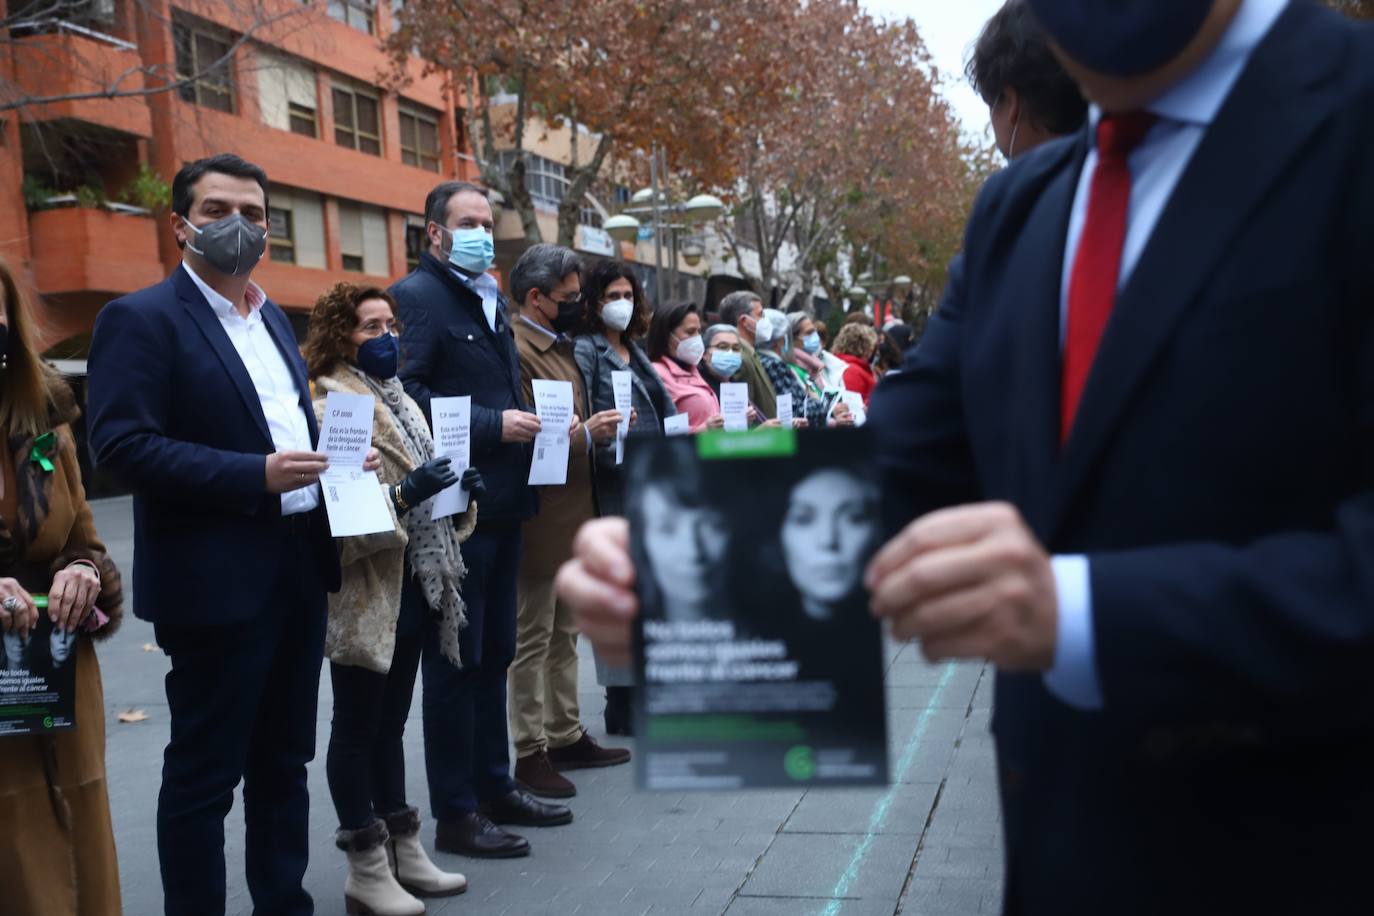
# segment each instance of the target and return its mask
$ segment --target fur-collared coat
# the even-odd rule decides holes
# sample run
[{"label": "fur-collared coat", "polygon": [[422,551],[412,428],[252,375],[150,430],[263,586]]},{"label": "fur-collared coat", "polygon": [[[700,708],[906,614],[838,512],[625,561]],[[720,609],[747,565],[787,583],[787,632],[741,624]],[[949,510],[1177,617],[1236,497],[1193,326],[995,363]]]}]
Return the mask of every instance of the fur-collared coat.
[{"label": "fur-collared coat", "polygon": [[[405,569],[406,525],[398,521],[394,531],[337,539],[342,569],[342,588],[330,596],[325,650],[327,658],[339,664],[358,666],[381,673],[388,673],[394,649]],[[398,483],[416,467],[409,455],[402,432],[390,409],[378,398],[374,407],[372,444],[381,455],[380,481],[388,488]],[[372,396],[372,392],[348,366],[340,365],[332,372],[314,380],[317,398],[313,401],[318,421],[323,422],[325,398],[329,391]],[[477,508],[474,500],[463,517],[455,519],[459,542],[465,541],[475,528]],[[390,496],[386,503],[396,519]]]},{"label": "fur-collared coat", "polygon": [[[0,851],[0,895],[4,912],[91,916],[122,912],[118,872],[106,784],[104,698],[93,640],[83,633],[76,643],[76,727],[56,734],[0,737]],[[15,578],[31,593],[48,593],[55,573],[77,559],[91,560],[101,570],[101,590],[96,606],[110,618],[93,638],[106,639],[118,627],[123,612],[121,578],[98,537],[83,488],[71,424],[80,414],[70,389],[55,372],[49,371],[50,427],[56,438],[46,450],[37,442],[54,467],[49,472],[34,458],[35,436],[5,437],[8,456],[14,463],[17,503],[15,525],[0,524],[0,577]]]}]

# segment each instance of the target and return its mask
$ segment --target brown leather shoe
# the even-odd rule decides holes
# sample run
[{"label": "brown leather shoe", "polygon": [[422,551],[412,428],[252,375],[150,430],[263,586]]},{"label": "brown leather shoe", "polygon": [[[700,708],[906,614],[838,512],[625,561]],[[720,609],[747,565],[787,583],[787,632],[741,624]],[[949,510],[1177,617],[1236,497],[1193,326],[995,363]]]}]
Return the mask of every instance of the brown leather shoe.
[{"label": "brown leather shoe", "polygon": [[559,774],[550,760],[549,754],[543,750],[517,759],[513,776],[517,784],[526,791],[536,796],[548,798],[568,798],[576,795],[576,787],[571,781]]},{"label": "brown leather shoe", "polygon": [[572,744],[565,747],[549,750],[546,755],[558,771],[586,768],[598,768],[624,764],[631,760],[631,750],[623,748],[603,748],[584,730],[580,738]]}]

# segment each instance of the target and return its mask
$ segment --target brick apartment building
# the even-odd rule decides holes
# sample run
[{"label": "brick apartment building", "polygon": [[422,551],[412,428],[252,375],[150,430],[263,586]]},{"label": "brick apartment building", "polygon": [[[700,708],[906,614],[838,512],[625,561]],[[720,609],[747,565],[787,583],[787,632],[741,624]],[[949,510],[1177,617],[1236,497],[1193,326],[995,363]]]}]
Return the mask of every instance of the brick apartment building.
[{"label": "brick apartment building", "polygon": [[[105,301],[163,278],[180,259],[166,210],[152,216],[128,191],[151,175],[167,182],[184,162],[215,152],[232,151],[263,166],[272,180],[270,251],[254,277],[291,315],[299,333],[318,294],[342,279],[385,285],[407,271],[425,242],[421,209],[426,192],[441,178],[475,179],[478,173],[462,138],[463,89],[448,75],[421,76],[419,61],[410,63],[412,82],[398,93],[384,88],[391,63],[378,46],[397,0],[93,0],[67,2],[56,15],[0,33],[0,88],[32,98],[94,93],[122,78],[120,89],[138,94],[61,101],[0,113],[0,254],[28,276],[39,296],[42,345],[58,356],[81,358],[96,314]],[[173,78],[171,74],[205,76],[172,92],[138,93]],[[0,0],[0,21],[22,7],[25,0]]]}]

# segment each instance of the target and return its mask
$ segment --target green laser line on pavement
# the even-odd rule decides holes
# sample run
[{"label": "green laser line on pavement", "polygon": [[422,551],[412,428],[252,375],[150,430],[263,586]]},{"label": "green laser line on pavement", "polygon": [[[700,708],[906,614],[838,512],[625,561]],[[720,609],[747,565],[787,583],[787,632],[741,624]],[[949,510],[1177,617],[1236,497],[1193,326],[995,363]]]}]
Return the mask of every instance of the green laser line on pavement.
[{"label": "green laser line on pavement", "polygon": [[831,899],[821,916],[837,916],[850,886],[857,878],[865,857],[884,822],[903,779],[914,763],[916,754],[930,719],[955,669],[955,663],[947,662],[931,697],[919,716],[915,729],[898,762],[892,785],[875,807],[869,821],[868,829],[830,895]]}]

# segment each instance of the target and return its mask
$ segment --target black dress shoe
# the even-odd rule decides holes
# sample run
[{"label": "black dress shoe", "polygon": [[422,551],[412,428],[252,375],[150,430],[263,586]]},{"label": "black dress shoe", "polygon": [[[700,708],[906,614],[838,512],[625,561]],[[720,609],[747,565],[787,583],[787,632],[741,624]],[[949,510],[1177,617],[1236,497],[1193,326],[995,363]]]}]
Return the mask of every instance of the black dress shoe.
[{"label": "black dress shoe", "polygon": [[633,736],[631,696],[631,687],[607,687],[606,692],[606,704],[604,712],[605,727],[608,735]]},{"label": "black dress shoe", "polygon": [[508,824],[535,827],[548,827],[568,824],[574,819],[571,809],[566,806],[541,802],[522,789],[516,789],[501,798],[481,804],[481,813],[497,824]]},{"label": "black dress shoe", "polygon": [[473,812],[455,819],[438,821],[435,845],[438,850],[475,858],[510,858],[527,856],[530,852],[529,842],[522,837],[504,831],[482,813]]}]

